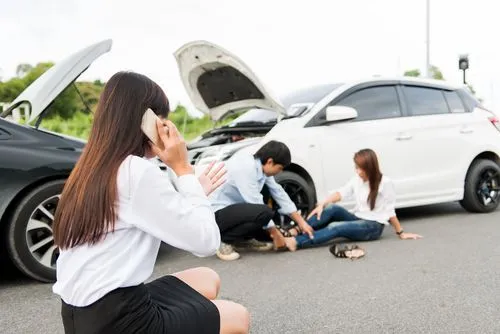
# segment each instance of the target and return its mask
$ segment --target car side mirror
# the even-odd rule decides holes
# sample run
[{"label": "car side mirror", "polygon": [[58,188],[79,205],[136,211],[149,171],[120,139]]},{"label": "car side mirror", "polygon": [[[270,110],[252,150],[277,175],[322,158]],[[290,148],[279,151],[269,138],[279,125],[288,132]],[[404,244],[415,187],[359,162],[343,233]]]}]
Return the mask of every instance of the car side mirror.
[{"label": "car side mirror", "polygon": [[326,108],[326,121],[329,122],[334,122],[358,118],[358,114],[357,110],[351,107],[343,106],[330,106]]}]

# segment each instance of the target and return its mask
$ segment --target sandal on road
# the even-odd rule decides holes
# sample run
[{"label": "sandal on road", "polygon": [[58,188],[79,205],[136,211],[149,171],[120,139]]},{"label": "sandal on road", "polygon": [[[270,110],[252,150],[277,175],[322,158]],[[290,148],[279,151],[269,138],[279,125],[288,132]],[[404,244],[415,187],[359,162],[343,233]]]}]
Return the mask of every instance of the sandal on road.
[{"label": "sandal on road", "polygon": [[350,246],[335,244],[329,248],[331,254],[338,258],[344,258],[357,259],[362,257],[366,254],[365,250],[357,245]]}]

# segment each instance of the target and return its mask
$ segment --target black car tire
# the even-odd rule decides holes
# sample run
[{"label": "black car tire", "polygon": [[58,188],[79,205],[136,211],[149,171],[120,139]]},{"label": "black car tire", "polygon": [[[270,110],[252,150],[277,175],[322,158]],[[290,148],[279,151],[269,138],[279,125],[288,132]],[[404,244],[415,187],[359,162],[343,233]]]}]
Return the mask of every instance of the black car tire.
[{"label": "black car tire", "polygon": [[482,175],[486,172],[491,171],[491,173],[496,173],[497,177],[496,176],[497,188],[498,186],[498,178],[500,174],[500,168],[498,164],[490,160],[482,159],[474,162],[473,163],[470,168],[465,181],[464,190],[464,198],[460,202],[461,206],[467,211],[475,213],[488,213],[496,210],[499,204],[500,196],[496,195],[496,200],[486,205],[481,201],[478,195],[479,188],[478,188]]},{"label": "black car tire", "polygon": [[11,260],[16,267],[24,274],[32,278],[42,282],[54,282],[56,278],[56,270],[43,265],[33,256],[27,243],[27,234],[28,222],[36,208],[48,199],[61,194],[64,186],[65,180],[55,180],[43,184],[30,191],[19,203],[10,217],[7,229],[7,249]]},{"label": "black car tire", "polygon": [[[280,173],[275,177],[276,182],[283,186],[284,184],[289,183],[295,184],[299,186],[304,191],[307,202],[308,203],[307,212],[308,213],[314,208],[315,204],[315,192],[312,186],[301,176],[293,172],[288,171],[284,171]],[[307,213],[302,212],[303,216]]]}]

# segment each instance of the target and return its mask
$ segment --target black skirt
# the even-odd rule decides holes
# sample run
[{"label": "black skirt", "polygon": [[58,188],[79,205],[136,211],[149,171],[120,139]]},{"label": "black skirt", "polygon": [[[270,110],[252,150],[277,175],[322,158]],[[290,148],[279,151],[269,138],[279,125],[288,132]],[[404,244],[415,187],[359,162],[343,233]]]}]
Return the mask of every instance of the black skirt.
[{"label": "black skirt", "polygon": [[181,333],[185,334],[196,333],[218,334],[220,330],[220,317],[217,307],[209,300],[181,280],[174,276],[165,276],[149,283],[131,287],[117,289],[109,293],[91,305],[84,307],[76,307],[69,305],[62,301],[62,308],[61,312],[65,333],[69,334],[128,333],[149,333],[153,334],[166,333],[170,334]]}]

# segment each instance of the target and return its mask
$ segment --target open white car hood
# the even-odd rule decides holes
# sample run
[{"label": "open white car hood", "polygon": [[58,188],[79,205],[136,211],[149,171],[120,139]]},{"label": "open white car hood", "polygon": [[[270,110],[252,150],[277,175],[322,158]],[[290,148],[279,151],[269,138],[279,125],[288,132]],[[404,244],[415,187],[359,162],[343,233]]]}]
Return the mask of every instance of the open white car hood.
[{"label": "open white car hood", "polygon": [[276,111],[279,117],[285,114],[285,109],[264,86],[257,77],[244,62],[234,55],[218,46],[206,41],[193,41],[182,46],[174,53],[178,66],[181,79],[189,96],[195,107],[205,114],[209,114],[212,119],[216,121],[220,119],[230,112],[252,108],[261,108]]},{"label": "open white car hood", "polygon": [[10,105],[1,116],[8,115],[12,110],[21,104],[26,102],[30,104],[30,115],[27,123],[32,122],[47,108],[60,93],[74,81],[89,67],[92,62],[103,54],[111,50],[112,40],[108,39],[89,46],[75,53],[54,65],[23,91]]}]

